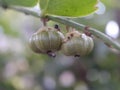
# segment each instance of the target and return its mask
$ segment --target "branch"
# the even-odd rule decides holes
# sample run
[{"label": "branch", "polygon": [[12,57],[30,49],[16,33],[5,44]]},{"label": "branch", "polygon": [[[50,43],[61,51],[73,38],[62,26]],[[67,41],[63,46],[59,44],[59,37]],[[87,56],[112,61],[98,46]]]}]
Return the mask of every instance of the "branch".
[{"label": "branch", "polygon": [[[109,46],[112,46],[118,50],[120,50],[120,44],[105,34],[101,32],[99,32],[101,31],[90,27],[86,29],[95,36],[102,40],[103,42]],[[86,27],[85,25],[75,22],[76,21],[66,19],[66,18],[54,16],[48,16],[49,19],[63,24],[71,26],[81,31],[84,31]]]},{"label": "branch", "polygon": [[[91,28],[87,28],[87,31],[88,29],[91,34],[92,32],[92,34],[100,39],[106,44],[113,47],[118,50],[120,51],[120,44],[108,36],[101,32],[99,32],[101,31],[96,29],[89,27]],[[81,31],[84,31],[86,27],[85,25],[81,24],[71,20],[69,20],[65,18],[57,16],[53,16],[49,15],[47,17],[51,20],[56,21],[54,22],[59,22],[59,23],[67,25],[75,28]],[[18,11],[26,14],[31,15],[38,18],[41,18],[40,14],[37,12],[27,9],[19,7],[9,6],[6,7],[9,9],[10,9]],[[0,6],[2,7],[1,3]]]}]

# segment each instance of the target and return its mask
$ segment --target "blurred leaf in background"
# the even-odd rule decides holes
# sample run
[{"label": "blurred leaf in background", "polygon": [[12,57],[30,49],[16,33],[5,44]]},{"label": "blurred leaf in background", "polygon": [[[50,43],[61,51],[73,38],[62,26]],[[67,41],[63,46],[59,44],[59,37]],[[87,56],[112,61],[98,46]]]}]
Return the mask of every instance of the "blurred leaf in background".
[{"label": "blurred leaf in background", "polygon": [[23,0],[25,1],[17,0],[0,0],[0,3],[3,3],[7,5],[11,5],[20,6],[31,7],[36,5],[38,1],[39,0]]}]

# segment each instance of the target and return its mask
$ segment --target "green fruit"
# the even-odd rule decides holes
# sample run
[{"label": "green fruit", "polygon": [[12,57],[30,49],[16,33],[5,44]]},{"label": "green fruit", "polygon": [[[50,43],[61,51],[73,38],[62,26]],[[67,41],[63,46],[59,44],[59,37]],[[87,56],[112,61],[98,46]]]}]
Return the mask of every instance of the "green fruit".
[{"label": "green fruit", "polygon": [[88,36],[87,36],[84,34],[82,34],[76,31],[71,31],[73,32],[69,32],[66,36],[65,41],[62,46],[61,50],[63,53],[64,54],[68,56],[83,56],[89,54],[92,50],[94,46],[94,43],[92,38]]},{"label": "green fruit", "polygon": [[44,27],[42,28],[32,35],[29,41],[30,46],[33,51],[37,53],[41,53],[45,54],[46,52],[46,54],[51,53],[53,53],[61,49],[61,47],[64,36],[62,33],[53,28],[49,27]]},{"label": "green fruit", "polygon": [[37,42],[36,35],[34,33],[29,40],[29,45],[32,50],[36,53],[41,53],[40,49],[35,45],[36,40]]}]

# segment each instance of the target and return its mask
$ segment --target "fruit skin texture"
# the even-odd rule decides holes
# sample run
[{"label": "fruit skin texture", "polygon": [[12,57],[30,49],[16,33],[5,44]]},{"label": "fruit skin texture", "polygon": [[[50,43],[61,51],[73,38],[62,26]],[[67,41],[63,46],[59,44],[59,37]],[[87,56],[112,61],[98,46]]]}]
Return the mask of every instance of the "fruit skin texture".
[{"label": "fruit skin texture", "polygon": [[92,38],[88,36],[87,36],[84,34],[82,34],[77,31],[72,31],[68,33],[67,34],[65,38],[64,42],[61,48],[62,53],[68,56],[83,56],[89,54],[92,50],[94,46],[94,43]]},{"label": "fruit skin texture", "polygon": [[37,53],[48,54],[49,52],[53,53],[61,49],[61,47],[63,40],[64,36],[61,32],[56,30],[56,29],[49,27],[43,27],[40,29],[30,37],[29,42],[30,47],[33,51]]}]

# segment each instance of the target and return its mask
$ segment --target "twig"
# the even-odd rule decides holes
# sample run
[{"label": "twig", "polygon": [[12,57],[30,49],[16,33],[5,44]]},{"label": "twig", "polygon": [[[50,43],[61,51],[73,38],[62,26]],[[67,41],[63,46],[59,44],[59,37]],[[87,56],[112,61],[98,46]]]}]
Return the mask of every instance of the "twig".
[{"label": "twig", "polygon": [[[120,51],[120,44],[105,34],[101,32],[99,32],[101,31],[90,27],[86,29],[90,30],[88,31],[91,33],[95,36],[102,40],[103,42],[111,46]],[[48,15],[47,17],[51,20],[56,21],[54,22],[59,22],[59,23],[67,25],[75,28],[81,31],[84,31],[86,27],[87,26],[76,22],[72,20],[69,20],[63,17],[57,16]],[[6,8],[14,10],[27,14],[31,15],[38,18],[41,18],[40,14],[38,13],[40,12],[37,12],[24,8],[12,6],[9,6]],[[1,3],[0,6],[2,7]]]}]

